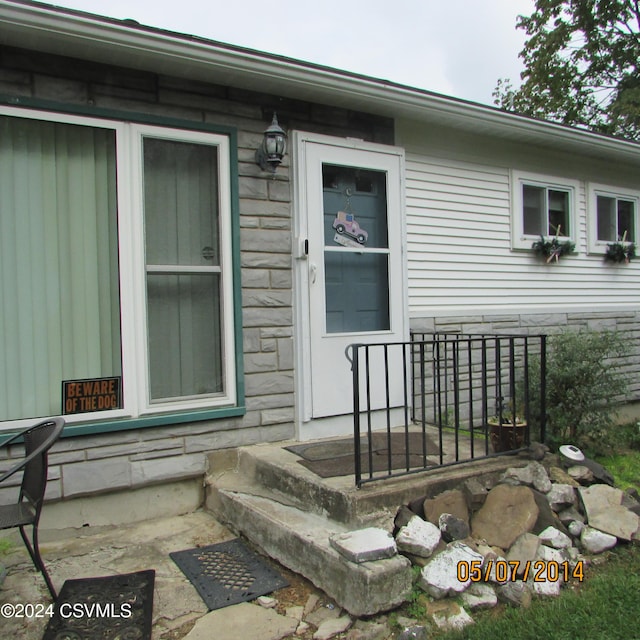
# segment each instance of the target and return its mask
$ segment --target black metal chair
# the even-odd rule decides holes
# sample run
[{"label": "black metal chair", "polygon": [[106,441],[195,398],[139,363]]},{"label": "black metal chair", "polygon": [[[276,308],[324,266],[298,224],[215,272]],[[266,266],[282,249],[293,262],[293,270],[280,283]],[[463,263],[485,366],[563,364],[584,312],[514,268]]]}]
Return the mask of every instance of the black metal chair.
[{"label": "black metal chair", "polygon": [[[60,436],[65,424],[62,418],[51,418],[28,428],[4,441],[0,446],[5,446],[22,438],[25,445],[25,456],[7,471],[0,475],[0,485],[20,470],[24,471],[17,504],[0,505],[0,529],[19,528],[24,543],[35,566],[43,576],[51,596],[55,600],[57,595],[40,554],[38,543],[38,525],[43,504],[48,472],[48,451]],[[32,525],[32,543],[29,542],[25,529],[28,525]]]}]

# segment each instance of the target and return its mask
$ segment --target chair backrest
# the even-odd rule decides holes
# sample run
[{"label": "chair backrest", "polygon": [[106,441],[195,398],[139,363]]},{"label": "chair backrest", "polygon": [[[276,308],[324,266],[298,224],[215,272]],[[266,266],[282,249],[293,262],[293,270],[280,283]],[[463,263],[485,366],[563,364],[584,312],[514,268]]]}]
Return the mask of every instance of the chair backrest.
[{"label": "chair backrest", "polygon": [[58,438],[64,425],[64,421],[56,418],[39,423],[22,433],[25,444],[25,452],[24,471],[20,495],[28,499],[35,509],[39,510],[43,500],[47,482],[48,464],[48,451]]}]

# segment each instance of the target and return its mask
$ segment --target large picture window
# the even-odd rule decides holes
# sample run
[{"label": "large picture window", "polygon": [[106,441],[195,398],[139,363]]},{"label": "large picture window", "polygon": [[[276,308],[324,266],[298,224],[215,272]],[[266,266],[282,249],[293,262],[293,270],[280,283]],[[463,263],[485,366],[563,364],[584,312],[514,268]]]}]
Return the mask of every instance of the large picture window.
[{"label": "large picture window", "polygon": [[3,356],[0,360],[0,427],[14,427],[17,421],[64,414],[62,386],[67,381],[116,379],[121,385],[119,404],[97,414],[87,402],[87,410],[68,416],[70,422],[95,418],[134,417],[161,412],[230,406],[235,402],[234,346],[230,216],[229,142],[227,136],[139,125],[60,116],[7,108],[0,113],[0,334]]}]

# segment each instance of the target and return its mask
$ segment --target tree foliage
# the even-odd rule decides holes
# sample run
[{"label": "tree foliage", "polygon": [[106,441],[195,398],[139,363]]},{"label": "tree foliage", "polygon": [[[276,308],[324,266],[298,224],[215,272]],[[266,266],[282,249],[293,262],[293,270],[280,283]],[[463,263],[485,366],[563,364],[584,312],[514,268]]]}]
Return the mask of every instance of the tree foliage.
[{"label": "tree foliage", "polygon": [[515,89],[509,80],[499,80],[494,92],[495,104],[506,110],[640,141],[640,0],[536,0],[536,7],[531,17],[519,16],[516,27],[526,32],[528,38],[520,55],[525,65],[520,88]]}]

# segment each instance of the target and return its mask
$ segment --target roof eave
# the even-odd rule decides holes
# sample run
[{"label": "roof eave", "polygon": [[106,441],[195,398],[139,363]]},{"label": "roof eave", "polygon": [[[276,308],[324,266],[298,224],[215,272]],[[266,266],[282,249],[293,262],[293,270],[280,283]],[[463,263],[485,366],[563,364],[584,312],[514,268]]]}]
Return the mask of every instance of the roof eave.
[{"label": "roof eave", "polygon": [[180,76],[243,88],[257,88],[264,92],[344,107],[396,118],[403,118],[449,126],[515,140],[534,139],[540,144],[595,156],[639,162],[639,144],[632,142],[505,112],[498,109],[386,81],[248,49],[102,17],[42,4],[31,4],[6,0],[0,3],[1,43],[109,63],[122,66]]}]

